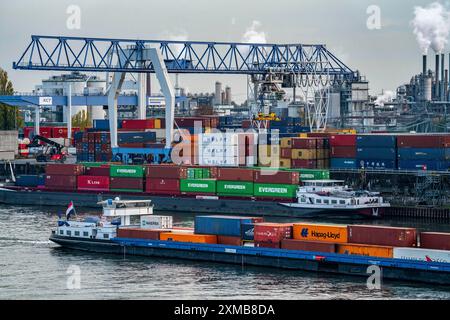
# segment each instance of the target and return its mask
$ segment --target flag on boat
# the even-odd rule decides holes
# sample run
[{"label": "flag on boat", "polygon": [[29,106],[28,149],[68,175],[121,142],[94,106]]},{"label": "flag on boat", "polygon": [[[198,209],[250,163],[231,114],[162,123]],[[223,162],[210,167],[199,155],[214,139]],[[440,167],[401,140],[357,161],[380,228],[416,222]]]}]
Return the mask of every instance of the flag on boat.
[{"label": "flag on boat", "polygon": [[71,201],[66,211],[66,220],[69,220],[70,215],[75,213],[75,209],[72,201]]}]

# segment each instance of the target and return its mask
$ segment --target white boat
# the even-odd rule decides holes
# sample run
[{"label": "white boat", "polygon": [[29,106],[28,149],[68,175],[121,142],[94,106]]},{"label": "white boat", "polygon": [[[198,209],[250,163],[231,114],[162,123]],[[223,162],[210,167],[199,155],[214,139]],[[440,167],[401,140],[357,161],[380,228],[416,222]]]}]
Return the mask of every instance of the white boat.
[{"label": "white boat", "polygon": [[356,191],[345,185],[343,180],[306,180],[297,190],[297,203],[281,203],[281,205],[309,212],[321,212],[333,214],[337,213],[375,217],[382,217],[385,208],[390,207],[389,203],[384,201],[383,197],[378,193],[365,190]]}]

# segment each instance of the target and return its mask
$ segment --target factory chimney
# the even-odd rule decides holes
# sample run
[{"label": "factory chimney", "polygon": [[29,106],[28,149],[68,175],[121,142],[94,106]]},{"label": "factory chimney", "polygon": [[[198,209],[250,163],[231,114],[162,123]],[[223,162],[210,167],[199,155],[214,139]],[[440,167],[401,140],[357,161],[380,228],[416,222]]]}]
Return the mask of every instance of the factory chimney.
[{"label": "factory chimney", "polygon": [[445,78],[444,79],[445,71],[445,55],[443,54],[441,54],[441,73],[440,90],[440,101],[444,101],[445,90],[445,86],[444,82]]},{"label": "factory chimney", "polygon": [[[422,71],[423,76],[425,76],[427,72],[427,55],[423,55],[423,73]],[[449,58],[450,60],[450,56],[449,54]]]},{"label": "factory chimney", "polygon": [[439,62],[440,58],[439,54],[436,54],[435,59],[435,89],[434,96],[435,100],[438,100],[439,98],[439,75],[440,71]]}]

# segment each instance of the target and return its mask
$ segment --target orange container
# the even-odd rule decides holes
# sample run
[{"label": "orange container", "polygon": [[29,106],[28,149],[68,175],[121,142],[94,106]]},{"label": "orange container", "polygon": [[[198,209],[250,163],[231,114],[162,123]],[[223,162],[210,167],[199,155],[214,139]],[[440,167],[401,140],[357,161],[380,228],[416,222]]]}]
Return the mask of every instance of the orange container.
[{"label": "orange container", "polygon": [[293,238],[297,240],[317,241],[328,242],[343,243],[347,243],[347,226],[343,225],[312,224],[304,223],[294,223],[293,228]]},{"label": "orange container", "polygon": [[357,255],[368,256],[372,257],[393,258],[393,247],[387,246],[364,245],[362,244],[337,244],[336,253],[342,254]]},{"label": "orange container", "polygon": [[186,233],[170,232],[172,233],[161,233],[160,236],[160,240],[166,241],[185,242],[196,243],[200,243],[217,244],[217,236],[215,235],[202,235],[198,234]]}]

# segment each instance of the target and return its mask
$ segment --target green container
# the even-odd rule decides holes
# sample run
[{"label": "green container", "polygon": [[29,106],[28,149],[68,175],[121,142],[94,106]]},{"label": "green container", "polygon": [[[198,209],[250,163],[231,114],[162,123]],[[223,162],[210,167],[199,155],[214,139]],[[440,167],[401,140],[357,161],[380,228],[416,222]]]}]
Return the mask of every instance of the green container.
[{"label": "green container", "polygon": [[217,192],[219,195],[242,196],[252,196],[253,194],[253,190],[254,186],[253,182],[239,181],[217,181]]},{"label": "green container", "polygon": [[196,174],[195,168],[188,168],[187,171],[187,178],[190,179],[194,179],[196,178],[195,176],[195,172]]},{"label": "green container", "polygon": [[144,177],[144,167],[142,166],[130,165],[111,165],[110,168],[110,176],[113,177],[125,177],[136,178],[140,178]]},{"label": "green container", "polygon": [[329,170],[313,169],[291,169],[291,171],[294,171],[299,172],[300,176],[300,180],[323,180],[330,179],[330,174]]},{"label": "green container", "polygon": [[144,191],[140,189],[110,189],[110,191],[121,192],[139,193],[141,193]]},{"label": "green container", "polygon": [[216,191],[216,180],[210,179],[181,179],[180,182],[180,188],[181,192],[203,193],[215,193]]},{"label": "green container", "polygon": [[254,183],[254,196],[259,197],[272,197],[277,198],[281,197],[286,198],[296,198],[296,192],[298,187],[297,185],[277,184],[262,184]]},{"label": "green container", "polygon": [[210,172],[209,168],[203,168],[202,171],[202,178],[205,179],[209,179],[211,178],[210,173]]},{"label": "green container", "polygon": [[77,164],[80,164],[86,167],[99,167],[103,165],[107,164],[107,162],[80,162]]}]

